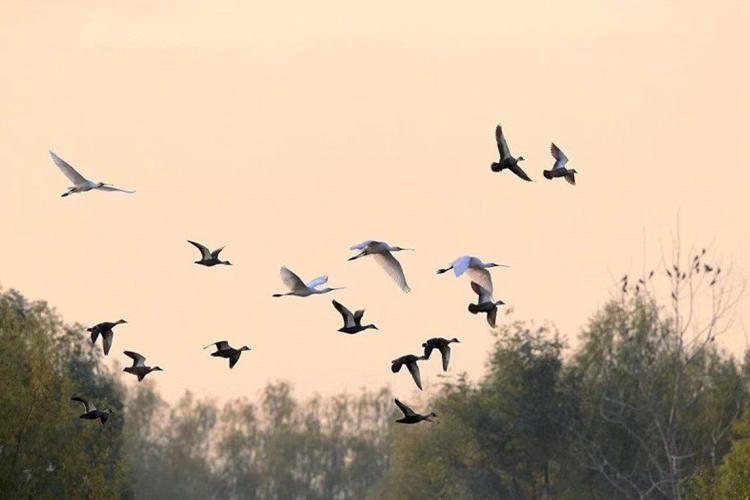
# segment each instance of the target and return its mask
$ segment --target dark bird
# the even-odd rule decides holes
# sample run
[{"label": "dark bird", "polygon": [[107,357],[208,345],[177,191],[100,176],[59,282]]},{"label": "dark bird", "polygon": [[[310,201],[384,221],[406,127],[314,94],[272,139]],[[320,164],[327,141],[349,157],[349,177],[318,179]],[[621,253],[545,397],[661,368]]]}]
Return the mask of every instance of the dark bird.
[{"label": "dark bird", "polygon": [[652,271],[650,272],[648,277],[649,279],[653,278],[654,274],[655,274],[654,270],[650,270]]},{"label": "dark bird", "polygon": [[223,261],[219,259],[219,255],[224,247],[221,247],[211,252],[208,248],[201,244],[190,240],[188,242],[197,248],[201,253],[201,259],[194,262],[194,263],[209,267],[211,267],[219,264],[228,265],[233,265],[228,261]]},{"label": "dark bird", "polygon": [[450,359],[451,353],[450,343],[461,343],[457,338],[447,339],[438,337],[429,339],[421,345],[424,349],[424,358],[429,359],[433,349],[437,349],[441,352],[443,370],[447,371]]},{"label": "dark bird", "polygon": [[510,152],[500,124],[496,125],[495,135],[500,157],[499,161],[491,163],[491,170],[495,172],[500,172],[506,168],[522,179],[528,181],[532,181],[526,173],[521,168],[518,164],[520,161],[524,161],[523,155],[516,158],[513,157]]},{"label": "dark bird", "polygon": [[104,355],[108,354],[111,348],[113,340],[113,328],[118,325],[128,323],[123,318],[114,322],[103,322],[95,325],[92,327],[86,329],[91,335],[91,342],[95,343],[100,334],[102,337],[102,346]]},{"label": "dark bird", "polygon": [[146,375],[154,371],[164,371],[158,366],[151,367],[149,366],[145,366],[145,357],[133,351],[124,351],[124,354],[133,360],[132,366],[124,368],[123,371],[137,376],[139,382],[141,382]]},{"label": "dark bird", "polygon": [[713,267],[707,264],[704,264],[704,268],[705,272],[709,272],[709,273],[713,271]]},{"label": "dark bird", "polygon": [[419,368],[417,364],[418,361],[428,359],[424,356],[417,356],[409,354],[400,357],[392,361],[391,369],[393,373],[399,372],[402,366],[405,365],[410,373],[415,383],[420,390],[422,390],[421,378]]},{"label": "dark bird", "polygon": [[85,399],[79,396],[70,397],[72,401],[76,401],[82,403],[85,407],[85,412],[78,418],[90,420],[100,419],[102,425],[104,425],[113,411],[109,408],[105,410],[98,410],[95,406]]},{"label": "dark bird", "polygon": [[477,304],[469,303],[468,310],[473,314],[486,313],[488,324],[493,328],[495,328],[498,305],[504,305],[505,303],[501,300],[495,301],[491,295],[493,294],[476,282],[472,281],[471,284],[472,289],[478,296]]},{"label": "dark bird", "polygon": [[251,350],[248,346],[244,346],[238,349],[233,348],[229,346],[228,341],[224,340],[212,343],[202,348],[205,349],[215,344],[217,350],[210,355],[212,356],[230,359],[229,360],[229,368],[231,369],[238,361],[242,352]]},{"label": "dark bird", "polygon": [[354,313],[340,303],[335,300],[331,300],[333,305],[343,318],[344,324],[338,331],[349,334],[355,334],[367,329],[373,329],[378,330],[377,326],[373,324],[362,325],[361,322],[365,310],[358,310]]},{"label": "dark bird", "polygon": [[409,407],[400,401],[396,398],[395,403],[404,415],[401,419],[395,421],[398,423],[409,424],[415,424],[424,421],[435,422],[431,419],[438,416],[433,412],[427,414],[418,414]]},{"label": "dark bird", "polygon": [[575,176],[578,172],[574,169],[569,169],[565,166],[568,161],[568,159],[564,153],[553,143],[551,145],[551,153],[555,161],[555,162],[551,170],[544,170],[543,174],[545,178],[550,179],[561,177],[565,178],[566,181],[572,185],[576,185]]}]

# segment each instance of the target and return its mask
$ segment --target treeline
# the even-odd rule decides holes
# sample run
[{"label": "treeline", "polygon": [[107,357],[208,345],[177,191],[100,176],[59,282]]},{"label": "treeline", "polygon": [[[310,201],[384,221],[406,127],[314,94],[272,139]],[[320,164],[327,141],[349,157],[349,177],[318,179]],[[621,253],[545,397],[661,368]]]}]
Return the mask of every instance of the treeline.
[{"label": "treeline", "polygon": [[[575,351],[568,350],[564,337],[548,325],[507,321],[497,330],[484,377],[474,384],[463,377],[448,383],[424,406],[437,413],[440,424],[393,425],[397,412],[387,391],[297,401],[287,383],[270,384],[257,401],[241,399],[221,405],[187,395],[170,407],[147,382],[127,392],[102,365],[80,326],[66,326],[44,303],[29,303],[13,290],[0,295],[0,478],[0,498],[317,499],[507,498],[514,499],[686,498],[715,499],[750,498],[750,355],[738,360],[716,348],[715,337],[731,325],[731,315],[745,290],[729,280],[731,274],[706,262],[703,251],[665,269],[639,277],[624,277],[615,293],[581,330]],[[67,399],[78,392],[115,411],[107,426],[78,420],[79,408]]]}]

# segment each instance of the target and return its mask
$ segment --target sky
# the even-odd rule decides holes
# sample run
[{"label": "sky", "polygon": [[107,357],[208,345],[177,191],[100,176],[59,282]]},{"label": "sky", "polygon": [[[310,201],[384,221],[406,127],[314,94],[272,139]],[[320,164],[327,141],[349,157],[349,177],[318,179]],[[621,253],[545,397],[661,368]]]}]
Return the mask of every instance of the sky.
[{"label": "sky", "polygon": [[[417,397],[408,373],[391,374],[389,360],[418,350],[430,336],[457,337],[449,378],[465,371],[476,381],[494,340],[482,318],[468,313],[469,279],[434,272],[465,253],[512,267],[494,270],[495,295],[513,307],[512,319],[554,323],[574,348],[583,325],[612,294],[619,276],[661,266],[678,225],[684,247],[705,245],[741,279],[750,277],[750,149],[750,70],[747,62],[749,7],[746,1],[690,1],[446,2],[244,1],[6,2],[0,22],[0,155],[6,180],[0,184],[0,228],[5,236],[0,285],[49,302],[68,322],[86,325],[125,317],[130,322],[117,328],[110,363],[128,364],[121,350],[135,350],[166,370],[151,377],[169,401],[188,390],[211,398],[255,397],[268,381],[291,381],[299,395],[350,393],[389,385],[397,395]],[[371,258],[348,262],[351,244],[373,238],[417,250],[398,253],[413,293],[403,294]],[[50,148],[91,178],[138,190],[136,195],[96,192],[60,198],[69,184],[49,159]],[[330,285],[347,288],[321,297],[273,299],[270,294],[283,290],[278,268],[284,264],[308,280],[327,273]],[[506,172],[494,175],[488,167],[497,156],[493,127],[502,122],[511,151],[526,158],[524,168],[537,182],[525,183]],[[550,141],[561,147],[579,173],[577,186],[544,180],[540,171],[551,166]],[[338,332],[341,319],[329,302],[334,297],[381,328],[351,337]],[[750,323],[750,302],[738,306],[736,324],[717,341],[734,354],[746,348]],[[233,370],[200,348],[221,339],[253,347]],[[220,247],[233,267],[202,268],[187,238]],[[426,392],[439,388],[439,360],[421,365]]]}]

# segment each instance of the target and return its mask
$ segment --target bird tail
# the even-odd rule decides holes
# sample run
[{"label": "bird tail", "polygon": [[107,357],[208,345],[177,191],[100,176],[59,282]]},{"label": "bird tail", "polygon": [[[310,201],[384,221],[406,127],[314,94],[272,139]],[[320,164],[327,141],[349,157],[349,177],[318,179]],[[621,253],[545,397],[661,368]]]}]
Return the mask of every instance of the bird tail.
[{"label": "bird tail", "polygon": [[552,174],[551,170],[544,170],[543,172],[543,176],[547,179],[552,179]]},{"label": "bird tail", "polygon": [[478,304],[474,304],[472,303],[468,305],[468,310],[473,314],[477,315],[479,311],[479,307]]}]

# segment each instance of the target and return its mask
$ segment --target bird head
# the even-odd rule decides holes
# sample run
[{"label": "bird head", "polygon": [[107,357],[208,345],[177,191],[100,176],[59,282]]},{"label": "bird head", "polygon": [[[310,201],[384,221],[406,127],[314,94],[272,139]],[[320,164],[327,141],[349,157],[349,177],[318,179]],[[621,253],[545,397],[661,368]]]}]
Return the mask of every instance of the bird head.
[{"label": "bird head", "polygon": [[434,412],[430,412],[430,417],[437,417],[437,414]]},{"label": "bird head", "polygon": [[569,172],[575,174],[577,174],[577,170],[575,169],[570,169]]},{"label": "bird head", "polygon": [[503,264],[499,264],[492,262],[488,263],[486,263],[485,266],[486,268],[493,267],[510,267],[507,265]]},{"label": "bird head", "polygon": [[390,251],[401,251],[408,250],[412,251],[415,249],[411,248],[404,248],[396,246],[397,247],[391,247]]},{"label": "bird head", "polygon": [[517,161],[525,161],[525,158],[523,156],[519,156],[517,159]]},{"label": "bird head", "polygon": [[250,351],[251,349],[251,348],[247,346],[244,346],[239,349],[241,351]]},{"label": "bird head", "polygon": [[507,304],[505,302],[501,300],[497,300],[495,303],[495,305],[503,305]]},{"label": "bird head", "polygon": [[460,340],[456,338],[452,338],[449,342],[460,343]]},{"label": "bird head", "polygon": [[379,330],[379,328],[375,325],[373,324],[369,324],[364,327],[366,329],[371,328],[369,329]]},{"label": "bird head", "polygon": [[163,369],[158,366],[156,366],[152,368],[152,371],[164,371]]},{"label": "bird head", "polygon": [[123,324],[127,323],[127,321],[123,319],[120,319],[115,323],[119,324]]}]

